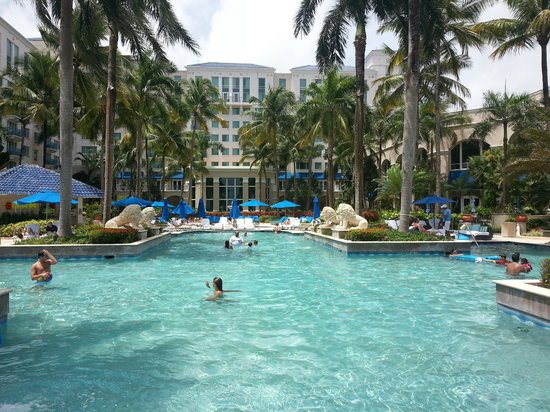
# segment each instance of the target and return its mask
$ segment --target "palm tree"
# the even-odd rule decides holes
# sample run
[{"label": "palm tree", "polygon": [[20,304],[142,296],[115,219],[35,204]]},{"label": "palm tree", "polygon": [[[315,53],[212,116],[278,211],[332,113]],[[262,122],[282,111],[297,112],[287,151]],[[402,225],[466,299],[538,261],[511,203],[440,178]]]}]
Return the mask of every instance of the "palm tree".
[{"label": "palm tree", "polygon": [[276,200],[279,201],[279,173],[278,142],[284,138],[284,136],[292,132],[292,128],[294,121],[294,109],[296,101],[293,93],[280,87],[273,89],[270,88],[262,101],[255,97],[250,98],[250,103],[257,105],[257,110],[252,113],[252,121],[239,129],[239,135],[246,140],[254,140],[257,146],[261,146],[266,143],[271,151],[272,164],[275,168]]},{"label": "palm tree", "polygon": [[[355,104],[353,152],[354,157],[353,170],[353,176],[355,192],[355,210],[361,211],[364,200],[363,166],[364,154],[364,122],[365,65],[366,39],[366,29],[367,17],[372,7],[385,2],[372,0],[338,0],[326,16],[321,30],[316,53],[316,58],[319,68],[324,72],[336,66],[342,66],[345,55],[345,48],[347,40],[347,25],[355,25],[354,45],[355,49]],[[296,37],[301,34],[306,35],[310,32],[314,22],[316,11],[323,0],[302,0],[300,7],[294,19],[294,33]]]},{"label": "palm tree", "polygon": [[541,50],[541,66],[543,97],[543,103],[546,108],[550,108],[550,102],[548,78],[547,46],[550,39],[550,0],[505,0],[508,7],[512,13],[513,17],[508,19],[502,18],[480,23],[473,28],[492,44],[499,45],[491,55],[492,58],[500,58],[511,52],[516,52],[523,49],[532,49],[537,42]]},{"label": "palm tree", "polygon": [[272,161],[272,150],[270,147],[268,142],[263,142],[259,143],[254,139],[241,138],[239,141],[242,152],[242,156],[240,162],[250,160],[250,170],[254,167],[258,167],[258,172],[259,192],[258,200],[262,201],[263,196],[262,183],[262,176],[264,177],[264,181],[267,182],[267,170],[273,166]]},{"label": "palm tree", "polygon": [[191,143],[190,149],[192,156],[189,166],[189,184],[188,203],[192,204],[194,175],[193,167],[195,146],[196,131],[201,130],[207,133],[209,132],[208,121],[213,120],[224,123],[226,121],[217,113],[227,113],[227,109],[225,101],[219,97],[219,92],[216,86],[213,85],[209,79],[203,78],[194,78],[182,81],[183,97],[183,103],[191,115],[192,128]]},{"label": "palm tree", "polygon": [[[514,128],[519,122],[524,120],[531,113],[535,103],[529,95],[525,93],[517,95],[512,93],[509,96],[505,91],[504,94],[489,91],[484,94],[483,111],[487,116],[485,121],[489,130],[493,130],[499,125],[503,127],[502,146],[503,150],[502,157],[502,168],[505,169],[508,162],[508,157],[509,127]],[[508,189],[505,177],[502,183],[502,204],[508,203]]]},{"label": "palm tree", "polygon": [[[141,197],[141,166],[144,141],[145,137],[145,158],[146,162],[145,179],[149,184],[149,156],[147,148],[147,135],[156,120],[164,121],[166,109],[165,102],[168,95],[174,88],[173,80],[166,76],[176,70],[174,66],[156,58],[144,55],[133,71],[129,71],[124,77],[123,85],[124,91],[121,96],[120,115],[123,124],[135,132],[136,150],[136,166],[135,191],[137,196]],[[148,187],[148,197],[150,193],[150,187]]]},{"label": "palm tree", "polygon": [[[113,143],[117,78],[116,80],[117,50],[119,38],[123,44],[129,44],[132,53],[140,57],[144,55],[144,50],[149,47],[159,58],[164,59],[165,55],[159,40],[169,44],[179,42],[192,52],[198,54],[196,43],[179,22],[174,12],[169,0],[138,0],[130,2],[114,2],[110,0],[98,0],[97,4],[101,9],[106,20],[109,33],[109,46],[107,76],[106,120],[105,125],[106,134],[105,143],[105,189],[103,207],[104,211],[103,216],[104,222],[110,214],[112,191],[114,147]],[[155,31],[152,26],[156,27]]]},{"label": "palm tree", "polygon": [[312,83],[306,92],[311,98],[303,105],[310,122],[310,137],[322,136],[327,145],[326,155],[327,161],[327,205],[331,207],[335,206],[334,191],[335,172],[334,167],[334,150],[335,140],[351,130],[352,115],[354,108],[354,99],[352,94],[354,89],[354,78],[347,76],[340,76],[336,69],[331,69],[327,73],[321,84]]}]

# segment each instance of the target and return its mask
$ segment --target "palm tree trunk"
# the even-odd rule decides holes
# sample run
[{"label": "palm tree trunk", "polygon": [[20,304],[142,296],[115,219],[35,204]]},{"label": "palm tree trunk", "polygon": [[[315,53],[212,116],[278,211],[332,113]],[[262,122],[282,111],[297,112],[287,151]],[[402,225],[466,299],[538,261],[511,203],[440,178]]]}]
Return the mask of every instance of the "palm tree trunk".
[{"label": "palm tree trunk", "polygon": [[378,157],[377,162],[378,174],[378,178],[381,179],[383,174],[381,166],[382,160],[383,148],[382,141],[382,137],[380,137],[378,141]]},{"label": "palm tree trunk", "polygon": [[46,143],[48,135],[47,128],[48,130],[48,122],[46,119],[43,123],[42,140],[43,149],[42,158],[42,167],[46,167],[46,160],[47,156],[46,149]]},{"label": "palm tree trunk", "polygon": [[147,134],[144,138],[144,147],[146,164],[145,165],[145,176],[144,176],[146,184],[147,194],[146,196],[147,200],[151,200],[152,192],[152,185],[150,173],[150,165],[148,153],[148,141]]},{"label": "palm tree trunk", "polygon": [[118,38],[118,33],[112,26],[110,29],[107,80],[106,107],[105,140],[105,162],[104,185],[103,212],[103,224],[110,219],[111,211],[111,202],[113,194],[114,138],[114,124],[115,112],[116,90],[116,65]]},{"label": "palm tree trunk", "polygon": [[275,202],[276,204],[279,200],[279,165],[278,161],[277,144],[277,140],[276,142],[277,137],[275,136],[272,140],[273,157],[273,161],[275,170],[275,177],[276,193],[276,197]]},{"label": "palm tree trunk", "polygon": [[136,142],[135,140],[136,148],[136,160],[135,158],[136,166],[135,191],[137,197],[142,197],[141,186],[142,183],[141,178],[141,172],[142,150],[142,126],[139,121],[136,130]]},{"label": "palm tree trunk", "polygon": [[440,86],[441,64],[441,59],[439,51],[440,48],[438,43],[436,55],[437,55],[436,69],[435,90],[435,139],[435,188],[435,196],[441,196],[441,160],[440,156],[441,148],[441,109]]},{"label": "palm tree trunk", "polygon": [[508,152],[508,122],[504,121],[503,124],[503,146],[502,169],[502,204],[507,204],[508,200],[508,192],[507,177],[505,173],[505,168],[507,164]]},{"label": "palm tree trunk", "polygon": [[22,163],[23,152],[25,140],[25,134],[24,132],[25,128],[23,122],[21,122],[22,132],[23,132],[22,135],[21,147],[19,152],[19,156],[18,165],[21,165]]},{"label": "palm tree trunk", "polygon": [[335,203],[334,200],[334,182],[335,178],[334,165],[333,156],[334,158],[334,133],[332,127],[328,134],[327,139],[327,206],[331,207],[333,208]]},{"label": "palm tree trunk", "polygon": [[550,101],[548,79],[548,71],[547,52],[547,48],[548,40],[539,42],[541,49],[541,66],[542,72],[543,94],[543,101],[544,107],[548,109],[550,106]]},{"label": "palm tree trunk", "polygon": [[74,52],[72,42],[73,34],[73,9],[72,0],[61,0],[61,7],[60,32],[60,63],[59,67],[60,81],[60,142],[61,146],[60,151],[61,173],[60,180],[60,214],[59,235],[63,237],[72,235],[71,228],[71,206],[72,184],[72,163],[73,141],[73,61]]},{"label": "palm tree trunk", "polygon": [[355,186],[354,195],[355,193],[355,209],[358,214],[363,208],[364,188],[363,178],[364,148],[363,138],[364,132],[364,96],[365,86],[364,75],[366,40],[365,21],[357,21],[354,44],[355,48],[356,86],[355,97],[356,103],[354,121],[354,154],[353,179]]},{"label": "palm tree trunk", "polygon": [[190,150],[191,148],[191,159],[189,169],[189,184],[188,199],[188,203],[190,206],[192,202],[193,188],[193,174],[194,152],[195,145],[196,129],[196,123],[197,121],[195,115],[193,118],[191,145]]},{"label": "palm tree trunk", "polygon": [[402,180],[399,230],[403,232],[407,232],[409,225],[409,215],[411,207],[412,195],[412,185],[413,171],[416,155],[415,151],[418,125],[419,62],[419,0],[409,0],[408,6],[409,22],[407,69],[406,75],[405,110],[403,141],[402,168]]},{"label": "palm tree trunk", "polygon": [[[102,138],[100,146],[100,158],[99,156],[100,162],[100,176],[104,176],[105,174],[105,163],[103,160],[105,157],[105,130],[103,130],[102,134]],[[101,190],[105,191],[105,181],[104,179],[100,179],[100,186]]]},{"label": "palm tree trunk", "polygon": [[166,173],[166,149],[164,149],[162,153],[162,175],[161,179],[162,199],[165,199],[165,185],[166,181],[165,177]]}]

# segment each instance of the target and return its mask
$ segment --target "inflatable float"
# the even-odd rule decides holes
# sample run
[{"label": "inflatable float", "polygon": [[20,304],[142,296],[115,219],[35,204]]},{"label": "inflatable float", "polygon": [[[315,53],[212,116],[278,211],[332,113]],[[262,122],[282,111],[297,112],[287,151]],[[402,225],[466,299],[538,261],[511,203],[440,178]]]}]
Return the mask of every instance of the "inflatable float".
[{"label": "inflatable float", "polygon": [[480,256],[465,254],[459,254],[455,255],[451,255],[447,256],[451,259],[469,261],[479,263],[481,262],[494,263],[501,258],[498,256]]}]

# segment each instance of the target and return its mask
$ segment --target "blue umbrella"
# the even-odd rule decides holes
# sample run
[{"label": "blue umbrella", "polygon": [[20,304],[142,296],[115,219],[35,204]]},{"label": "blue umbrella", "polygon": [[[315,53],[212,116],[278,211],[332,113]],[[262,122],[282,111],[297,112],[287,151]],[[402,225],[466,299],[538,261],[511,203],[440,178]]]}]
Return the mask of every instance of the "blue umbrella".
[{"label": "blue umbrella", "polygon": [[196,215],[196,217],[200,218],[204,218],[203,219],[207,217],[206,211],[203,198],[200,198]]},{"label": "blue umbrella", "polygon": [[416,201],[415,200],[414,204],[428,204],[426,205],[436,204],[453,203],[456,201],[449,199],[445,198],[434,195],[432,195]]},{"label": "blue umbrella", "polygon": [[229,216],[230,218],[235,219],[240,218],[241,216],[241,214],[239,208],[238,202],[236,198],[234,198],[232,202],[231,210]]},{"label": "blue umbrella", "polygon": [[183,200],[181,200],[179,204],[172,212],[172,213],[177,214],[179,214],[181,218],[185,218],[188,215],[194,214],[196,212]]},{"label": "blue umbrella", "polygon": [[[14,203],[20,205],[30,204],[37,203],[51,203],[60,204],[60,194],[55,192],[45,192],[40,192],[15,201]],[[78,204],[77,200],[70,200],[72,205]],[[46,220],[47,218],[48,209],[46,206]]]},{"label": "blue umbrella", "polygon": [[128,197],[128,198],[112,202],[112,206],[126,206],[136,204],[142,207],[151,206],[152,202],[139,198],[132,196]]},{"label": "blue umbrella", "polygon": [[267,204],[262,202],[255,199],[253,199],[241,204],[240,206],[245,207],[253,207],[270,206]]},{"label": "blue umbrella", "polygon": [[313,200],[313,219],[319,219],[320,217],[320,210],[318,200],[319,199],[315,196]]},{"label": "blue umbrella", "polygon": [[169,205],[167,201],[167,199],[164,199],[162,210],[162,212],[161,219],[166,222],[169,218],[170,213],[169,210]]},{"label": "blue umbrella", "polygon": [[299,207],[300,205],[294,203],[287,200],[284,200],[272,205],[271,204],[271,208],[277,208],[281,209],[284,208],[288,208]]},{"label": "blue umbrella", "polygon": [[[149,206],[154,207],[164,207],[165,201],[155,201]],[[175,206],[168,204],[169,209],[170,208],[174,208]]]}]

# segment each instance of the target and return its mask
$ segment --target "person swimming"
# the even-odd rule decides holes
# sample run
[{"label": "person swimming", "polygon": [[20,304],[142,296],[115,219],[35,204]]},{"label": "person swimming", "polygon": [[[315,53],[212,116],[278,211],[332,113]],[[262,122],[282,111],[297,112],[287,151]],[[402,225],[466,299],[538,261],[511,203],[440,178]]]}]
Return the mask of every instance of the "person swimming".
[{"label": "person swimming", "polygon": [[528,260],[527,258],[521,258],[520,262],[522,266],[526,269],[526,272],[529,272],[533,270],[533,268],[531,264]]},{"label": "person swimming", "polygon": [[229,240],[225,240],[224,247],[224,249],[232,250],[233,248],[233,247],[230,241]]},{"label": "person swimming", "polygon": [[[216,300],[221,297],[222,297],[224,292],[240,292],[240,290],[224,290],[223,287],[223,283],[222,278],[218,277],[214,277],[212,281],[212,289],[214,290],[214,294],[213,295],[206,298],[205,300],[210,300],[208,301]],[[210,288],[211,287],[207,279],[205,282],[206,287]]]}]

